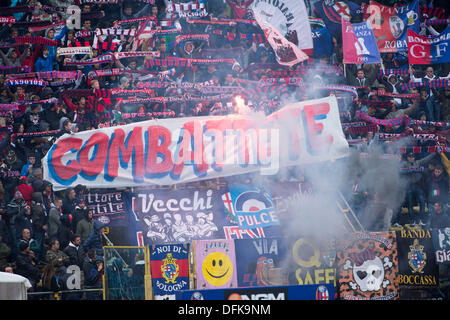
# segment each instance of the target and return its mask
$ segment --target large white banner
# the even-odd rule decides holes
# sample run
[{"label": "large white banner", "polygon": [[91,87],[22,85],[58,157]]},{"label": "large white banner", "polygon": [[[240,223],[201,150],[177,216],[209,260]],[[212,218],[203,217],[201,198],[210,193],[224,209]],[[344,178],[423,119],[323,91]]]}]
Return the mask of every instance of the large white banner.
[{"label": "large white banner", "polygon": [[313,42],[308,13],[305,5],[304,0],[255,0],[250,8],[255,10],[263,16],[269,24],[271,24],[275,29],[279,30],[282,35],[295,44],[287,34],[290,33],[295,32],[298,40],[298,48],[302,49],[307,55],[312,55],[313,46]]},{"label": "large white banner", "polygon": [[266,117],[258,114],[248,115],[210,116],[154,120],[63,135],[56,141],[43,160],[44,178],[52,183],[57,190],[80,184],[93,188],[110,188],[140,186],[152,184],[167,185],[204,179],[208,179],[258,171],[263,175],[276,174],[280,167],[337,159],[346,156],[349,148],[341,127],[337,102],[334,96],[320,99],[293,103]]}]

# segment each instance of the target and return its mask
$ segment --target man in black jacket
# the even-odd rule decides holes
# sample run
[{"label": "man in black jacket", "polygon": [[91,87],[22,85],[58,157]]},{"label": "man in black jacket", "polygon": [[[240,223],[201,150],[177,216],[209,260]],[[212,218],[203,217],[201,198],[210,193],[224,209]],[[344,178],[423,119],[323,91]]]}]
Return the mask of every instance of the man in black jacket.
[{"label": "man in black jacket", "polygon": [[81,270],[83,267],[84,260],[86,256],[85,252],[82,246],[81,245],[81,239],[80,235],[76,234],[74,234],[70,242],[66,248],[62,251],[65,253],[69,256],[70,260],[70,265],[76,265],[80,267]]},{"label": "man in black jacket", "polygon": [[15,273],[20,275],[26,278],[30,281],[32,286],[32,290],[34,291],[36,287],[36,284],[40,281],[40,277],[39,270],[37,266],[37,261],[35,260],[33,251],[31,251],[28,242],[22,241],[19,245],[19,254],[16,259],[16,268]]}]

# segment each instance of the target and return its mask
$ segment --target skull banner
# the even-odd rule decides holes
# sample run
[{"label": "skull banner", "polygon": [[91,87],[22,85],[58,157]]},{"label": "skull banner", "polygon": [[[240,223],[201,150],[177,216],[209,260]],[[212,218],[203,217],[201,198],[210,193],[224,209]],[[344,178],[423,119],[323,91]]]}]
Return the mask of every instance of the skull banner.
[{"label": "skull banner", "polygon": [[346,300],[389,300],[398,298],[398,263],[396,239],[395,232],[374,232],[372,233],[354,233],[348,234],[343,238],[338,240],[337,263],[337,271],[340,290],[340,298]]}]

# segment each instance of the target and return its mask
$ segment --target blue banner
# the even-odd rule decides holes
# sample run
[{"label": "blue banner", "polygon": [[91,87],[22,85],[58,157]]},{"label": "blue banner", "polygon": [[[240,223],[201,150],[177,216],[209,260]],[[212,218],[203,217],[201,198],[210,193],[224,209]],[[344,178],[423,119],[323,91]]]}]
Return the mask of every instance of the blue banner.
[{"label": "blue banner", "polygon": [[361,52],[363,57],[363,64],[377,64],[381,62],[381,57],[377,45],[373,31],[369,23],[365,22],[361,22],[363,23],[352,24],[355,35],[357,38],[360,45]]},{"label": "blue banner", "polygon": [[330,34],[330,33],[326,27],[322,27],[324,28],[316,29],[312,30],[313,46],[313,56],[317,57],[318,56],[331,56],[333,53],[333,47],[332,38]]},{"label": "blue banner", "polygon": [[229,187],[233,208],[236,216],[238,227],[244,229],[252,229],[260,227],[268,227],[280,224],[274,203],[270,194],[270,191],[264,185],[244,184],[231,184]]},{"label": "blue banner", "polygon": [[[176,294],[176,299],[179,300],[335,300],[335,289],[334,284],[325,284],[323,285],[309,285],[299,286],[295,285],[287,286],[278,286],[254,288],[213,289],[205,290],[190,290],[178,292]],[[226,315],[226,312],[221,313]]]},{"label": "blue banner", "polygon": [[342,1],[329,0],[325,1],[318,1],[314,4],[315,10],[320,18],[323,20],[326,25],[328,30],[332,36],[339,36],[341,33],[341,17],[347,20],[349,20],[353,17],[361,13],[360,7],[359,5],[349,1]]},{"label": "blue banner", "polygon": [[236,261],[237,265],[238,287],[256,287],[280,285],[288,284],[286,274],[283,274],[281,267],[286,257],[287,249],[285,238],[268,238],[264,239],[243,239],[235,240]]}]

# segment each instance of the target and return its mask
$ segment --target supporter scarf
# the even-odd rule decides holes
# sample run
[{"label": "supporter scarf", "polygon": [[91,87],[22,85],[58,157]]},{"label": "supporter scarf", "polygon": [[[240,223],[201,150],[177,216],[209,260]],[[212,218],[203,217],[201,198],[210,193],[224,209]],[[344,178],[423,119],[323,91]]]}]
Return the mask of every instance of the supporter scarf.
[{"label": "supporter scarf", "polygon": [[82,54],[84,55],[89,54],[89,56],[92,56],[93,52],[92,53],[92,48],[89,46],[84,46],[82,47],[67,47],[65,48],[59,47],[56,54],[57,56],[66,55],[73,55]]},{"label": "supporter scarf", "polygon": [[106,41],[102,42],[98,41],[93,41],[95,42],[92,46],[100,50],[105,51],[115,51],[115,50],[118,45],[119,44],[115,41]]},{"label": "supporter scarf", "polygon": [[450,127],[450,123],[440,122],[427,121],[412,119],[409,120],[411,124],[422,125],[429,125],[439,127]]},{"label": "supporter scarf", "polygon": [[254,33],[250,34],[238,33],[226,32],[222,30],[214,30],[213,34],[217,35],[221,35],[227,39],[227,40],[232,41],[236,39],[237,38],[242,39],[246,39],[251,40],[257,44],[260,44],[265,42],[266,41],[263,35],[261,34],[256,34]]},{"label": "supporter scarf", "polygon": [[386,108],[392,106],[392,100],[386,101],[381,101],[362,99],[361,99],[356,100],[362,103],[362,104],[366,104],[374,107],[381,108]]},{"label": "supporter scarf", "polygon": [[34,9],[30,7],[26,6],[17,6],[13,7],[0,7],[0,11],[2,14],[6,14],[22,12],[32,12]]},{"label": "supporter scarf", "polygon": [[15,17],[0,17],[0,23],[3,24],[11,24],[15,23],[16,19]]},{"label": "supporter scarf", "polygon": [[118,97],[131,97],[142,96],[146,97],[152,94],[154,90],[142,89],[132,89],[128,90],[120,89],[109,89],[111,96]]},{"label": "supporter scarf", "polygon": [[32,69],[28,66],[0,66],[0,74],[5,75],[12,75],[20,73],[25,73],[30,72],[30,69]]},{"label": "supporter scarf", "polygon": [[314,86],[313,89],[316,90],[322,90],[337,91],[341,91],[350,93],[354,95],[356,99],[357,97],[358,99],[358,94],[355,86],[341,85],[332,84],[330,85],[318,86]]},{"label": "supporter scarf", "polygon": [[177,47],[180,43],[188,41],[206,41],[206,42],[209,47],[209,35],[207,34],[188,34],[186,35],[180,35],[176,36],[175,41],[174,47]]},{"label": "supporter scarf", "polygon": [[166,8],[167,12],[171,13],[172,11],[179,12],[188,11],[204,9],[205,8],[205,4],[203,3],[191,4],[187,4],[181,3],[183,4],[169,4]]},{"label": "supporter scarf", "polygon": [[153,57],[158,57],[160,56],[160,52],[158,51],[136,51],[134,52],[118,52],[114,54],[114,57],[119,60],[125,58],[144,57],[148,56]]},{"label": "supporter scarf", "polygon": [[78,41],[73,41],[67,46],[70,47],[90,47],[91,45],[89,41],[80,41],[76,40]]},{"label": "supporter scarf", "polygon": [[450,23],[450,19],[426,19],[423,23],[428,26],[434,26],[443,24],[446,25]]},{"label": "supporter scarf", "polygon": [[65,22],[62,22],[58,23],[53,23],[40,26],[28,27],[30,28],[32,33],[34,33],[42,31],[48,29],[53,28],[53,29],[61,27],[65,25]]},{"label": "supporter scarf", "polygon": [[55,71],[35,72],[19,74],[11,74],[6,77],[9,79],[33,78],[34,78],[50,80],[59,79],[78,79],[82,76],[82,72],[79,70],[75,70],[77,71]]},{"label": "supporter scarf", "polygon": [[52,40],[39,36],[32,36],[30,37],[14,37],[16,45],[17,44],[40,44],[48,46],[58,46],[58,44],[56,40]]},{"label": "supporter scarf", "polygon": [[15,103],[11,103],[13,104],[0,104],[0,111],[4,111],[8,112],[9,111],[15,111],[19,110],[19,104]]},{"label": "supporter scarf", "polygon": [[419,6],[419,15],[424,18],[429,18],[436,17],[441,19],[446,18],[445,15],[445,10],[442,8],[423,6],[421,6],[423,5]]},{"label": "supporter scarf", "polygon": [[450,147],[444,146],[423,146],[425,147],[417,146],[400,146],[398,149],[400,154],[413,153],[433,153],[438,152],[436,153],[443,152],[450,152]]},{"label": "supporter scarf", "polygon": [[0,171],[0,178],[13,177],[18,177],[20,176],[20,172],[18,171],[12,170],[2,171],[4,170]]},{"label": "supporter scarf", "polygon": [[394,126],[398,126],[404,124],[408,124],[409,122],[409,118],[404,116],[398,117],[400,118],[388,119],[378,119],[370,116],[365,113],[360,111],[356,111],[355,113],[355,117],[371,123],[373,124],[387,126],[391,127]]},{"label": "supporter scarf", "polygon": [[188,17],[186,17],[186,22],[192,24],[209,24],[226,25],[233,26],[237,24],[235,23],[240,23],[249,24],[254,26],[258,26],[256,20],[240,19],[216,19],[216,18],[209,20],[197,20],[191,19]]},{"label": "supporter scarf", "polygon": [[304,86],[304,81],[300,78],[291,77],[287,77],[285,78],[265,78],[260,80],[259,83],[260,86],[283,85],[282,84],[297,86]]},{"label": "supporter scarf", "polygon": [[343,128],[354,127],[359,127],[368,125],[364,122],[351,122],[349,123],[341,123],[341,125]]},{"label": "supporter scarf", "polygon": [[55,12],[66,13],[67,11],[67,9],[63,7],[55,7],[46,5],[42,5],[41,9],[45,11],[50,11]]},{"label": "supporter scarf", "polygon": [[434,134],[409,134],[408,132],[404,132],[402,133],[395,134],[391,133],[380,133],[379,135],[379,139],[384,140],[397,140],[406,137],[410,137],[416,140],[429,140],[438,141],[438,136]]},{"label": "supporter scarf", "polygon": [[424,167],[407,167],[405,168],[400,168],[400,173],[405,173],[403,174],[410,173],[424,172]]},{"label": "supporter scarf", "polygon": [[378,96],[386,96],[395,98],[410,99],[415,99],[420,98],[420,94],[396,94],[387,92],[381,93],[382,92],[378,92]]},{"label": "supporter scarf", "polygon": [[7,80],[6,83],[7,86],[36,86],[45,87],[47,84],[47,82],[43,80],[29,79],[10,79],[12,80]]},{"label": "supporter scarf", "polygon": [[409,73],[407,68],[401,68],[397,69],[386,69],[384,70],[380,69],[378,75],[379,78],[386,75],[387,76],[392,74],[397,75],[408,75],[408,73]]},{"label": "supporter scarf", "polygon": [[159,81],[145,82],[141,81],[137,83],[136,84],[136,88],[140,89],[149,88],[165,88],[169,86],[170,84],[170,82],[166,81]]},{"label": "supporter scarf", "polygon": [[372,124],[373,125],[356,126],[348,127],[347,130],[348,133],[353,136],[361,135],[365,134],[370,131],[371,132],[376,132],[377,130],[377,126]]},{"label": "supporter scarf", "polygon": [[106,4],[115,4],[119,3],[120,0],[75,0],[75,4],[80,5],[80,4],[84,4],[86,3],[99,5]]},{"label": "supporter scarf", "polygon": [[100,56],[82,61],[70,61],[70,60],[66,62],[66,65],[69,66],[88,65],[103,64],[113,63],[114,61],[114,56],[111,54],[105,54]]},{"label": "supporter scarf", "polygon": [[53,136],[57,136],[60,131],[61,130],[51,130],[53,131],[37,132],[20,133],[16,133],[12,134],[11,139],[11,141],[14,141],[16,138],[21,137],[40,137]]},{"label": "supporter scarf", "polygon": [[449,85],[449,79],[434,79],[436,80],[432,80],[424,82],[415,82],[401,83],[400,87],[402,91],[406,91],[411,89],[420,87],[425,86],[432,88],[439,88],[448,87]]},{"label": "supporter scarf", "polygon": [[133,36],[133,38],[136,34],[136,30],[134,29],[128,29],[116,28],[112,27],[114,28],[110,28],[102,29],[98,28],[94,31],[97,36],[101,35],[105,35],[126,36]]},{"label": "supporter scarf", "polygon": [[120,114],[122,119],[124,120],[132,118],[147,117],[169,117],[169,116],[173,117],[175,116],[175,112],[171,111],[167,112],[155,112],[135,113],[122,113]]},{"label": "supporter scarf", "polygon": [[177,33],[181,33],[184,31],[181,29],[168,29],[164,30],[160,29],[162,30],[152,30],[146,31],[148,30],[143,30],[142,32],[138,32],[138,39],[145,39],[152,38],[154,34],[155,35],[168,35]]},{"label": "supporter scarf", "polygon": [[129,25],[133,24],[137,22],[145,21],[151,19],[156,22],[155,17],[149,16],[151,17],[145,17],[137,18],[133,19],[121,20],[114,22],[113,27],[117,27],[120,25]]},{"label": "supporter scarf", "polygon": [[75,33],[75,38],[82,38],[91,37],[95,35],[96,35],[96,33],[95,31],[87,30],[80,30]]},{"label": "supporter scarf", "polygon": [[202,59],[180,58],[171,57],[164,59],[150,59],[146,60],[144,64],[147,69],[153,68],[155,66],[160,66],[181,67],[191,67],[192,64],[214,64],[227,63],[232,64],[236,63],[236,59]]},{"label": "supporter scarf", "polygon": [[228,93],[237,94],[243,91],[241,87],[233,86],[206,86],[201,88],[201,92],[204,94],[211,94]]}]

